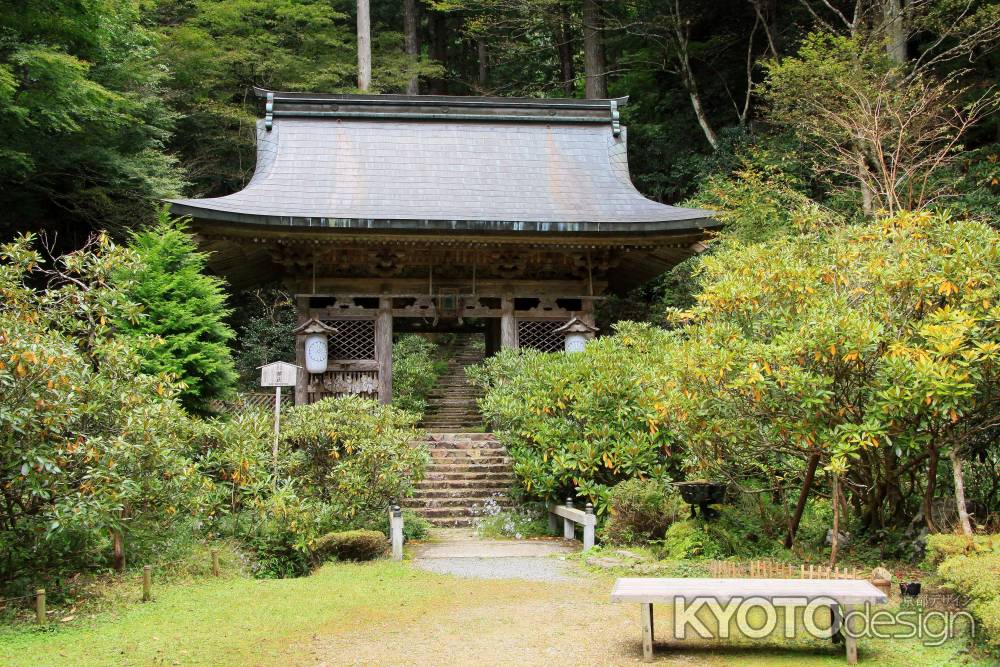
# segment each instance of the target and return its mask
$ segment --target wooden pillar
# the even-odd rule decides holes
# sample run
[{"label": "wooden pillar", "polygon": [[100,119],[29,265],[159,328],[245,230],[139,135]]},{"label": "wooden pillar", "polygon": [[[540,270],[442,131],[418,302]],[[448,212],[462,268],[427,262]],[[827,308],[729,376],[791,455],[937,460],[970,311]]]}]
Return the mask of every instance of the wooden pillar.
[{"label": "wooden pillar", "polygon": [[501,349],[514,348],[518,348],[517,333],[517,325],[514,316],[514,298],[509,296],[503,296],[501,302]]},{"label": "wooden pillar", "polygon": [[[594,310],[594,301],[585,298],[581,303],[581,311],[579,314],[579,318],[589,326],[596,327],[596,320]],[[586,335],[588,339],[592,339],[594,336],[593,332]]]},{"label": "wooden pillar", "polygon": [[[305,335],[297,335],[295,343],[295,363],[298,367],[294,396],[294,405],[304,405],[307,401],[307,392],[308,374],[306,370],[305,349]],[[297,324],[301,325],[308,320],[310,300],[308,297],[296,297]]]},{"label": "wooden pillar", "polygon": [[376,355],[378,363],[378,391],[379,401],[384,404],[390,403],[392,396],[392,346],[393,332],[392,299],[388,297],[381,297],[379,304],[379,311],[377,316],[375,329],[376,343]]}]

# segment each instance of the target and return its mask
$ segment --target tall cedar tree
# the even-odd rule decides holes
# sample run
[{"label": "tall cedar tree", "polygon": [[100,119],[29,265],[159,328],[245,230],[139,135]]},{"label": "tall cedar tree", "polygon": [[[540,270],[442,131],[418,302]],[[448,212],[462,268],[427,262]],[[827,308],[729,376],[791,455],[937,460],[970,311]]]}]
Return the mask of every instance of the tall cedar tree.
[{"label": "tall cedar tree", "polygon": [[230,394],[237,376],[228,344],[235,334],[225,321],[231,311],[227,308],[224,281],[204,273],[207,255],[198,251],[194,239],[187,233],[185,221],[170,218],[166,209],[161,209],[155,226],[133,234],[131,246],[137,255],[137,261],[128,274],[121,276],[125,292],[131,300],[141,306],[143,314],[136,321],[122,320],[118,325],[128,334],[150,338],[150,344],[143,347],[144,371],[151,373],[165,372],[173,375],[184,384],[180,400],[189,411],[207,413],[212,399],[224,399]]}]

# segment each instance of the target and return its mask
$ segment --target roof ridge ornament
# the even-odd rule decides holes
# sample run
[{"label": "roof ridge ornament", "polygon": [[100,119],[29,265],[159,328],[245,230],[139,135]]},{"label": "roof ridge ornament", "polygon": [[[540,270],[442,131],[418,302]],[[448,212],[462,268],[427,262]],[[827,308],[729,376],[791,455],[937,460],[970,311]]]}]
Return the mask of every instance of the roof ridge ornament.
[{"label": "roof ridge ornament", "polygon": [[618,109],[618,104],[617,100],[610,100],[610,116],[613,136],[616,137],[620,136],[621,132],[620,117],[620,113]]},{"label": "roof ridge ornament", "polygon": [[267,92],[266,96],[265,111],[265,120],[264,118],[265,129],[270,132],[273,126],[274,96],[274,92]]}]

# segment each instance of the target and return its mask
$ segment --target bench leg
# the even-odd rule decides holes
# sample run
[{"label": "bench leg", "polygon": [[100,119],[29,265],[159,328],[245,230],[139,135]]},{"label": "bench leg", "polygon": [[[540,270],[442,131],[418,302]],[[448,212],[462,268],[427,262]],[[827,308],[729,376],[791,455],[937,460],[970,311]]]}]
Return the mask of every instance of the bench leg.
[{"label": "bench leg", "polygon": [[[842,631],[844,638],[846,650],[846,657],[848,665],[856,665],[858,661],[857,640],[855,636],[850,631],[850,629],[845,621]],[[844,610],[844,619],[848,618],[852,609],[852,605],[845,605]]]},{"label": "bench leg", "polygon": [[654,634],[653,605],[650,603],[641,603],[642,631],[642,636],[643,658],[644,662],[652,662],[653,658],[653,642]]},{"label": "bench leg", "polygon": [[549,533],[552,535],[558,535],[558,518],[554,513],[549,513],[548,518],[548,523]]},{"label": "bench leg", "polygon": [[575,526],[573,521],[569,519],[564,518],[564,539],[575,539]]}]

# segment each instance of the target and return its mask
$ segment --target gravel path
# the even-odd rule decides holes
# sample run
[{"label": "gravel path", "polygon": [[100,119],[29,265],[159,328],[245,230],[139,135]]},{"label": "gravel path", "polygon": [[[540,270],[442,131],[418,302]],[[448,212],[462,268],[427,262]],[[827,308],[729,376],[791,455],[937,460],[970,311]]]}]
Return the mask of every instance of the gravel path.
[{"label": "gravel path", "polygon": [[416,567],[432,572],[469,578],[488,579],[517,579],[542,582],[564,582],[579,579],[581,575],[575,564],[564,561],[565,555],[579,551],[579,542],[559,539],[497,540],[477,539],[469,529],[447,529],[436,531],[428,542],[412,545],[413,563]]},{"label": "gravel path", "polygon": [[516,579],[545,582],[564,582],[577,580],[581,576],[574,565],[553,557],[535,557],[482,557],[434,558],[414,559],[414,565],[422,569],[441,574],[448,574],[467,578],[490,579]]}]

